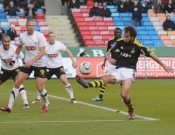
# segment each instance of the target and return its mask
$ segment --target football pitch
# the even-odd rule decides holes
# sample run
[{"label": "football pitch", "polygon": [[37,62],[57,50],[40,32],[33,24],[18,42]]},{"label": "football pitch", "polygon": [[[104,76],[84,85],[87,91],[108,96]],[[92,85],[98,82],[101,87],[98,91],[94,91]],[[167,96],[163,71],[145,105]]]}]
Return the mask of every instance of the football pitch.
[{"label": "football pitch", "polygon": [[[100,102],[92,102],[91,99],[98,96],[99,92],[99,88],[85,89],[82,87],[73,79],[68,79],[74,91],[74,95],[78,103],[74,104],[70,103],[69,97],[63,85],[60,81],[55,79],[48,81],[45,86],[48,92],[50,104],[48,112],[44,114],[40,113],[43,103],[35,104],[30,103],[36,98],[36,89],[35,80],[30,79],[24,83],[27,93],[30,109],[24,110],[22,109],[23,105],[20,95],[18,97],[11,113],[1,112],[0,110],[0,134],[3,135],[70,135],[139,135],[175,135],[175,79],[137,79],[133,84],[129,94],[134,103],[135,113],[135,120],[128,120],[127,109],[120,96],[120,85],[113,85],[109,84],[104,94],[104,101]],[[0,86],[0,92],[1,96],[0,101],[0,107],[7,105],[13,84],[12,79]]]}]

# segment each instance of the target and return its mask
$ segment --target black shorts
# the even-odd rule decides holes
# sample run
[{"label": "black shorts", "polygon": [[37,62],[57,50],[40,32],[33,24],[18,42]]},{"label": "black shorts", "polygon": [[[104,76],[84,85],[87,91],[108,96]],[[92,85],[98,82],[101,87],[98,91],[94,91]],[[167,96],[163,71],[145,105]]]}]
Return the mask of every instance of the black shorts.
[{"label": "black shorts", "polygon": [[34,72],[34,77],[45,78],[45,75],[46,67],[39,67],[31,66],[28,68],[27,68],[23,66],[23,67],[20,68],[20,71],[24,73],[27,73],[29,76],[32,72],[33,70]]},{"label": "black shorts", "polygon": [[0,74],[0,79],[3,83],[4,82],[11,78],[15,81],[16,76],[17,76],[20,69],[20,67],[17,68],[13,70],[9,70],[1,69]]},{"label": "black shorts", "polygon": [[60,78],[61,75],[65,74],[64,69],[64,68],[62,65],[61,67],[55,68],[47,68],[46,71],[45,76],[49,81],[51,77],[55,74],[57,77],[58,78]]}]

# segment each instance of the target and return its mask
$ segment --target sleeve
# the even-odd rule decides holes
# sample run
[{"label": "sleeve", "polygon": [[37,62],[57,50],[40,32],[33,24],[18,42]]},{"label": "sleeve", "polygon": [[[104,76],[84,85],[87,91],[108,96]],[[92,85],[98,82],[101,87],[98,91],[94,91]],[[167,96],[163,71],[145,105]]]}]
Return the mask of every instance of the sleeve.
[{"label": "sleeve", "polygon": [[147,57],[151,57],[152,54],[153,56],[153,51],[150,49],[144,46],[141,46],[140,49],[140,54],[141,54]]},{"label": "sleeve", "polygon": [[40,47],[48,45],[47,44],[47,43],[46,39],[42,33],[37,36],[39,44]]},{"label": "sleeve", "polygon": [[60,45],[60,49],[58,50],[62,51],[65,51],[67,47],[62,43],[60,43],[59,47]]},{"label": "sleeve", "polygon": [[108,52],[108,51],[111,47],[110,41],[109,39],[107,48],[106,52]]},{"label": "sleeve", "polygon": [[24,57],[24,55],[21,51],[18,56],[18,58],[23,59]]},{"label": "sleeve", "polygon": [[163,28],[166,32],[167,28],[166,30],[166,24],[165,23],[167,22],[164,22],[163,24]]}]

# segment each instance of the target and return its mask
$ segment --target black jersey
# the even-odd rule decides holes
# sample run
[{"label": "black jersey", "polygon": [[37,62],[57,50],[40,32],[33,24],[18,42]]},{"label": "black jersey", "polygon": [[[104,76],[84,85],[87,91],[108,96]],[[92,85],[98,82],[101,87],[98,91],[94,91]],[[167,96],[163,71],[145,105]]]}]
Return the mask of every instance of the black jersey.
[{"label": "black jersey", "polygon": [[125,38],[121,38],[116,41],[116,45],[112,46],[110,50],[108,51],[113,52],[114,52],[116,56],[117,62],[117,67],[124,67],[134,69],[136,69],[136,65],[138,60],[138,58],[141,54],[148,57],[151,57],[152,53],[149,48],[146,48],[142,43],[135,39],[134,43],[133,44],[129,43],[127,43],[125,42]]},{"label": "black jersey", "polygon": [[[117,38],[113,37],[110,39],[109,38],[107,49],[106,53],[107,52],[111,49],[111,47],[116,45]],[[116,59],[117,61],[117,57],[115,53],[111,52],[111,58]]]}]

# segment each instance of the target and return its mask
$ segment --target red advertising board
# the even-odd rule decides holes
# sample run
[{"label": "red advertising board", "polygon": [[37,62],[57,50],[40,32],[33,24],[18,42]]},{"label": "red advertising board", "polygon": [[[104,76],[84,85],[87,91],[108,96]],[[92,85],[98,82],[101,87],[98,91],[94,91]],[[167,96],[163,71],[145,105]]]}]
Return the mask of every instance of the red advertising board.
[{"label": "red advertising board", "polygon": [[[104,71],[101,67],[103,63],[104,59],[105,58],[97,57],[78,57],[77,59],[77,63],[78,67],[77,70],[77,74],[84,78],[100,78],[105,75],[106,70],[108,66],[108,62],[106,62],[106,67]],[[140,58],[139,59],[137,65],[137,71],[136,78],[171,78],[175,78],[175,73],[166,73],[162,67],[160,65],[150,58],[146,58],[142,57]],[[88,75],[82,75],[79,71],[79,65],[83,62],[87,62],[91,63],[92,67],[92,72]],[[174,70],[175,68],[175,57],[160,57],[160,60],[165,64],[172,67]]]}]

